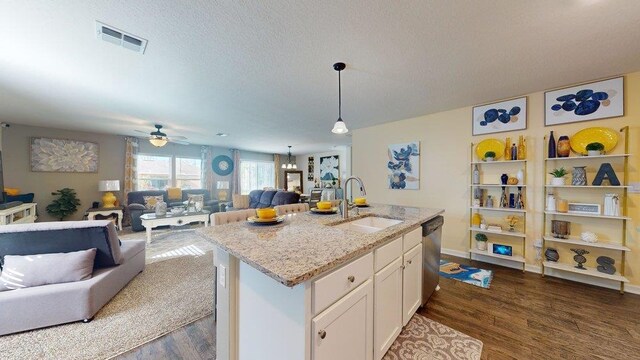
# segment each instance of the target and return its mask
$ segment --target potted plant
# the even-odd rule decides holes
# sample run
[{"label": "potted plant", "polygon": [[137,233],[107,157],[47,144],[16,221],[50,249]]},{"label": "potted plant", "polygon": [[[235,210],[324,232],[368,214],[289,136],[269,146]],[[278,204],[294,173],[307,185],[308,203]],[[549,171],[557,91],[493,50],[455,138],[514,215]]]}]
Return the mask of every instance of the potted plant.
[{"label": "potted plant", "polygon": [[478,250],[485,251],[487,250],[487,243],[488,239],[486,235],[482,233],[477,233],[475,236],[477,248]]},{"label": "potted plant", "polygon": [[77,208],[80,204],[79,198],[77,199],[75,190],[68,188],[64,188],[50,194],[59,197],[46,207],[46,211],[52,216],[62,221],[66,217],[76,212]]},{"label": "potted plant", "polygon": [[602,143],[596,142],[592,142],[594,143],[589,143],[586,147],[588,157],[589,156],[597,156],[601,155],[604,150],[604,146]]},{"label": "potted plant", "polygon": [[487,151],[485,154],[484,160],[487,161],[494,161],[495,159],[496,153],[492,151]]},{"label": "potted plant", "polygon": [[552,171],[552,172],[548,173],[553,176],[551,180],[551,185],[558,186],[566,185],[565,184],[565,180],[564,176],[567,175],[567,171],[562,167],[561,168],[557,168]]}]

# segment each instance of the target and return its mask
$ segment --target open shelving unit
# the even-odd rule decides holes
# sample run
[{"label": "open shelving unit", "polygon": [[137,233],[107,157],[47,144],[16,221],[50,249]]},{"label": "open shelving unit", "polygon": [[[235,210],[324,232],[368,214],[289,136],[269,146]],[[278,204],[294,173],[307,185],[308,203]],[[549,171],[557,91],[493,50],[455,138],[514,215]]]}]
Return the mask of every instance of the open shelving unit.
[{"label": "open shelving unit", "polygon": [[[470,166],[470,186],[469,240],[469,251],[471,259],[474,259],[474,255],[505,260],[517,263],[525,272],[526,258],[526,218],[528,201],[525,201],[525,208],[523,209],[497,207],[500,204],[496,203],[496,207],[482,207],[473,206],[474,190],[478,188],[490,189],[499,191],[503,187],[507,189],[520,189],[525,199],[527,199],[526,193],[527,169],[527,160],[499,160],[487,162],[485,161],[474,161],[474,148],[476,144],[472,142],[470,148],[471,157]],[[476,165],[480,168],[486,166],[494,168],[502,167],[512,170],[519,164],[524,173],[523,183],[514,185],[505,185],[493,183],[479,184],[473,184],[473,170]],[[522,227],[522,231],[512,231],[505,230],[497,231],[482,229],[472,224],[472,220],[474,212],[504,213],[522,216],[522,222],[518,225]],[[478,250],[474,245],[475,241],[474,237],[476,233],[485,233],[489,238],[489,242],[493,238],[505,237],[519,243],[522,255],[516,255],[515,253],[511,256],[502,255],[491,253],[487,250]]]},{"label": "open shelving unit", "polygon": [[[619,130],[623,133],[624,153],[620,154],[611,154],[596,156],[580,156],[556,158],[545,158],[544,163],[544,178],[546,179],[549,163],[555,163],[572,162],[576,160],[589,161],[599,165],[609,160],[622,161],[623,174],[620,186],[602,186],[588,185],[584,186],[564,185],[557,186],[551,185],[545,185],[543,190],[543,203],[545,207],[542,224],[543,244],[543,249],[547,249],[547,243],[558,243],[576,245],[586,248],[600,249],[620,252],[620,263],[615,264],[618,271],[612,275],[600,272],[594,267],[585,266],[586,269],[578,269],[574,265],[560,262],[544,261],[542,265],[542,276],[549,275],[545,269],[551,269],[619,282],[620,293],[624,293],[624,287],[628,280],[625,276],[625,254],[632,250],[626,246],[627,230],[627,221],[631,219],[627,215],[628,181],[628,161],[630,156],[629,151],[629,127],[627,126]],[[599,214],[566,213],[546,210],[546,202],[547,190],[561,189],[571,191],[578,189],[589,191],[614,190],[621,192],[621,216],[610,216]],[[556,217],[567,217],[603,219],[621,222],[621,236],[620,243],[591,243],[572,237],[565,239],[556,238],[550,235],[548,220]],[[543,146],[548,145],[548,139],[545,135]],[[587,262],[594,263],[595,259]]]}]

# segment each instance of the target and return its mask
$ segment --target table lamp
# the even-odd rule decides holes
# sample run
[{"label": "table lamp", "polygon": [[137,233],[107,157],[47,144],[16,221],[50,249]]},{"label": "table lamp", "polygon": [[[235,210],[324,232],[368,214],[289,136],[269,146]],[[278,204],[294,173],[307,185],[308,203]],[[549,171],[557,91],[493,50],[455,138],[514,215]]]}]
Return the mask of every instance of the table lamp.
[{"label": "table lamp", "polygon": [[115,203],[117,200],[116,196],[114,195],[112,191],[120,191],[120,184],[119,180],[100,180],[99,183],[99,191],[105,192],[102,198],[103,208],[111,208],[115,207]]},{"label": "table lamp", "polygon": [[225,201],[227,200],[228,192],[230,184],[229,181],[217,181],[218,196],[218,200],[221,201]]}]

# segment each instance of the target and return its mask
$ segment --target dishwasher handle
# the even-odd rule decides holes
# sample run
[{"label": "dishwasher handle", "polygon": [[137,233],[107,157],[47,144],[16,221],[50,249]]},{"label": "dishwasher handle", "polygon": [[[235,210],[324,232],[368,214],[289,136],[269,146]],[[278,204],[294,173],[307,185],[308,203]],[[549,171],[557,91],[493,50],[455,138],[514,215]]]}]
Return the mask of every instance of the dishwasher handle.
[{"label": "dishwasher handle", "polygon": [[444,223],[444,219],[443,216],[437,216],[423,224],[423,228],[422,235],[424,237],[429,235],[438,230],[442,227]]}]

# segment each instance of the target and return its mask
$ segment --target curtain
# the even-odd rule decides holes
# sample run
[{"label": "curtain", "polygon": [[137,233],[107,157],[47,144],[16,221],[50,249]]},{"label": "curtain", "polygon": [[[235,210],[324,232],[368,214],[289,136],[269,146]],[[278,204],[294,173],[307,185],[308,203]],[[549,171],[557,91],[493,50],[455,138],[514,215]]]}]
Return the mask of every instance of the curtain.
[{"label": "curtain", "polygon": [[238,149],[233,149],[232,152],[233,165],[233,169],[231,183],[233,194],[240,194],[240,152]]},{"label": "curtain", "polygon": [[211,146],[201,146],[202,175],[201,173],[202,178],[203,188],[209,191],[211,200],[214,198],[214,175],[212,166],[213,156],[213,150]]},{"label": "curtain", "polygon": [[275,178],[274,176],[275,182],[275,188],[278,189],[283,188],[283,186],[280,186],[280,182],[281,164],[280,156],[279,154],[275,154],[273,155],[274,159],[274,164]]},{"label": "curtain", "polygon": [[[124,183],[124,198],[122,201],[123,206],[126,201],[128,193],[136,190],[137,172],[137,157],[139,146],[137,138],[129,137],[125,137]],[[130,217],[128,213],[126,205],[124,208],[124,213],[122,221],[124,226],[130,225]]]}]

